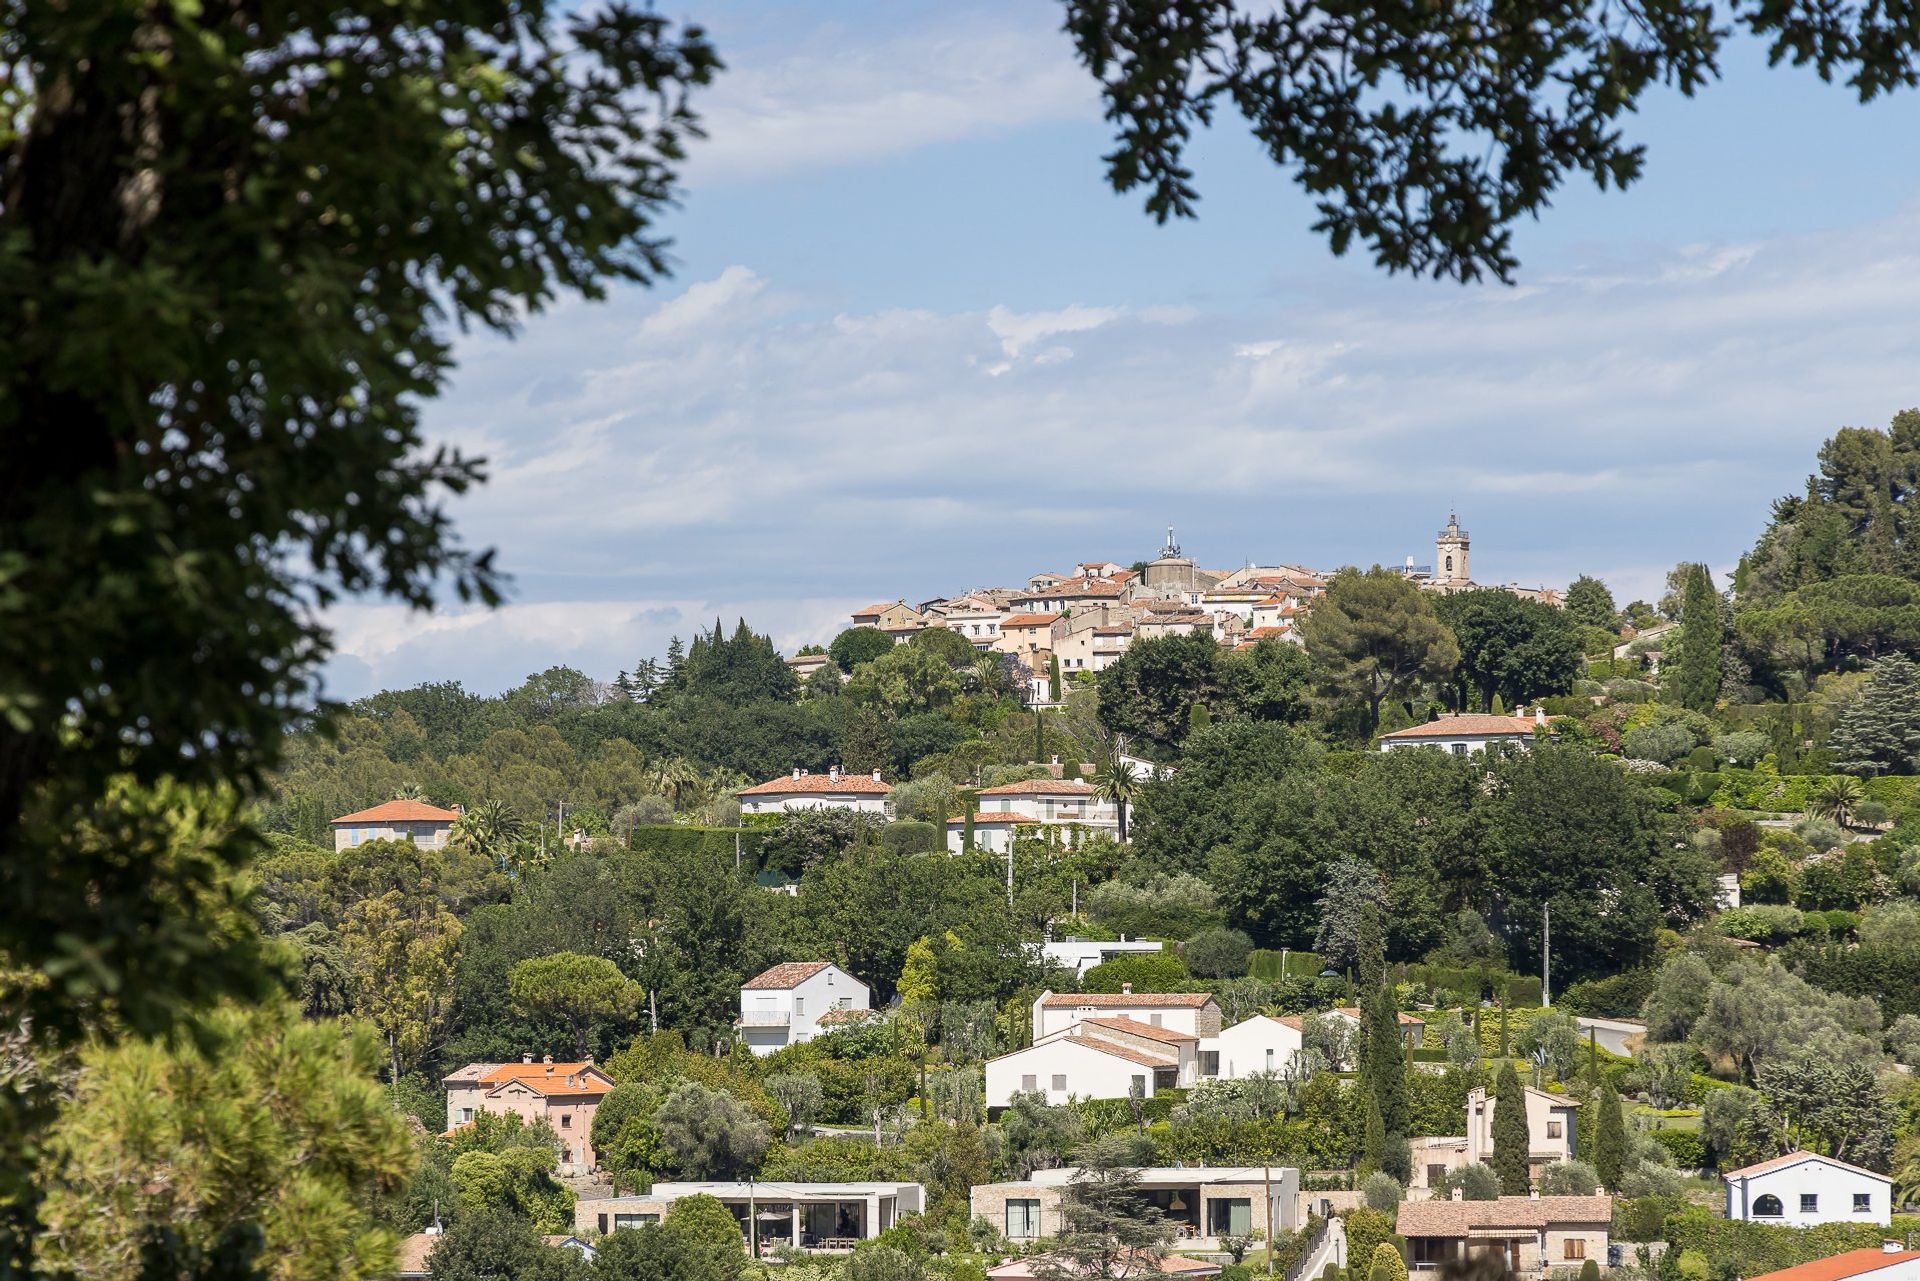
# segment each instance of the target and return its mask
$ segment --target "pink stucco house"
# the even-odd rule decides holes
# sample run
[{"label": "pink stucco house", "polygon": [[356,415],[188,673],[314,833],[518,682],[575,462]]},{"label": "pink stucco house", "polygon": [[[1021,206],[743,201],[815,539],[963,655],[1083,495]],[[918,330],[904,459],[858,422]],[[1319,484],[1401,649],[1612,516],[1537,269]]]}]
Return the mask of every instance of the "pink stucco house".
[{"label": "pink stucco house", "polygon": [[515,1114],[529,1122],[544,1121],[551,1125],[561,1144],[560,1169],[563,1174],[587,1173],[597,1163],[591,1140],[592,1121],[600,1100],[613,1088],[614,1080],[590,1061],[556,1063],[549,1055],[537,1063],[527,1054],[520,1063],[471,1063],[442,1079],[447,1092],[449,1132],[473,1121],[478,1113]]}]

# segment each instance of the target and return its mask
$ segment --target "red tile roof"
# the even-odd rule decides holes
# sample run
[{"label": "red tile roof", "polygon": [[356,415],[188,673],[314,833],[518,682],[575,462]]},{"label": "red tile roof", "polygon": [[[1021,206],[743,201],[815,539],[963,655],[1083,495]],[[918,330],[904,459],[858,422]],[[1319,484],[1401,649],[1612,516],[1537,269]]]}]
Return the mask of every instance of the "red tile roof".
[{"label": "red tile roof", "polygon": [[1108,1008],[1143,1007],[1148,1006],[1197,1008],[1214,1001],[1210,993],[1135,993],[1069,993],[1047,994],[1042,1003],[1044,1008],[1072,1008],[1081,1007]]},{"label": "red tile roof", "polygon": [[1091,1025],[1110,1030],[1122,1032],[1169,1044],[1177,1044],[1197,1042],[1198,1038],[1189,1034],[1124,1017],[1095,1017],[1081,1020],[1079,1026]]},{"label": "red tile roof", "polygon": [[829,967],[829,962],[810,961],[806,962],[789,962],[777,964],[744,983],[743,990],[784,990],[791,989]]},{"label": "red tile roof", "polygon": [[1059,614],[1046,614],[1027,613],[1007,615],[1001,622],[1002,631],[1014,628],[1049,626],[1059,618]]},{"label": "red tile roof", "polygon": [[[1424,1026],[1424,1020],[1401,1010],[1397,1015],[1398,1022],[1402,1026]],[[1345,1015],[1357,1021],[1364,1021],[1364,1015],[1360,1007],[1335,1007],[1332,1012]]]},{"label": "red tile roof", "polygon": [[416,821],[452,823],[461,817],[458,812],[411,800],[392,800],[364,810],[348,814],[332,820],[332,824]]},{"label": "red tile roof", "polygon": [[1530,736],[1537,723],[1531,717],[1478,714],[1458,714],[1380,735],[1382,739],[1406,739],[1509,735]]},{"label": "red tile roof", "polygon": [[[1038,821],[1028,816],[1010,812],[1002,812],[990,813],[977,811],[973,816],[976,827],[983,825],[1011,825],[1021,823],[1033,823]],[[964,816],[947,819],[947,827],[964,827],[966,821]]]},{"label": "red tile roof", "polygon": [[891,786],[866,774],[815,774],[802,772],[798,778],[788,775],[740,790],[735,794],[742,796],[812,794],[816,793],[884,795],[891,792]]},{"label": "red tile roof", "polygon": [[1076,780],[1035,779],[1019,781],[979,790],[978,796],[1057,795],[1083,797],[1092,795],[1098,790],[1086,783]]},{"label": "red tile roof", "polygon": [[1555,1224],[1612,1224],[1613,1202],[1609,1195],[1588,1196],[1505,1196],[1489,1201],[1430,1200],[1401,1203],[1398,1208],[1395,1231],[1401,1236],[1462,1237],[1478,1230],[1512,1228],[1533,1231]]},{"label": "red tile roof", "polygon": [[849,617],[858,618],[878,615],[896,608],[904,608],[903,602],[895,601],[889,601],[869,606],[853,612]]},{"label": "red tile roof", "polygon": [[1079,1035],[1068,1035],[1057,1039],[1065,1042],[1115,1056],[1140,1065],[1159,1068],[1173,1066],[1177,1059],[1101,1038]]},{"label": "red tile roof", "polygon": [[1841,1281],[1892,1266],[1920,1260],[1920,1251],[1910,1250],[1889,1251],[1876,1247],[1865,1247],[1756,1276],[1751,1281]]},{"label": "red tile roof", "polygon": [[557,1095],[604,1095],[614,1087],[603,1071],[590,1062],[582,1062],[540,1063],[505,1063],[482,1077],[480,1083],[497,1087],[513,1082],[526,1085],[542,1094]]}]

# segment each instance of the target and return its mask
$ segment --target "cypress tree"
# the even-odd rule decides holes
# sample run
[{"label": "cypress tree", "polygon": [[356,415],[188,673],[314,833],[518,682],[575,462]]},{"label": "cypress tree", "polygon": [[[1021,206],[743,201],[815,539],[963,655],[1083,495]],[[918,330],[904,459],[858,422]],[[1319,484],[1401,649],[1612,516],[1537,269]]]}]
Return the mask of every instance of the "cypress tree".
[{"label": "cypress tree", "polygon": [[1365,1077],[1367,1085],[1379,1107],[1385,1133],[1404,1136],[1408,1133],[1409,1107],[1403,1046],[1399,1032],[1397,1006],[1390,988],[1382,986],[1374,995],[1368,1015]]},{"label": "cypress tree", "polygon": [[1041,710],[1037,707],[1033,711],[1034,721],[1034,754],[1033,759],[1035,763],[1042,763],[1046,758],[1044,739],[1044,727]]},{"label": "cypress tree", "polygon": [[1363,1148],[1360,1161],[1356,1169],[1356,1174],[1363,1177],[1381,1169],[1387,1150],[1386,1134],[1378,1098],[1369,1093],[1363,1136]]},{"label": "cypress tree", "polygon": [[1689,567],[1682,598],[1680,636],[1668,684],[1674,701],[1693,710],[1705,712],[1712,710],[1717,700],[1722,677],[1723,627],[1718,594],[1714,590],[1710,573],[1705,565],[1696,564]]},{"label": "cypress tree", "polygon": [[1492,1121],[1493,1150],[1491,1164],[1500,1180],[1502,1195],[1525,1196],[1531,1188],[1530,1165],[1531,1138],[1524,1090],[1511,1060],[1502,1063],[1497,1081],[1496,1100]]},{"label": "cypress tree", "polygon": [[1603,1081],[1590,1099],[1589,1108],[1597,1111],[1594,1127],[1593,1165],[1604,1188],[1614,1192],[1619,1188],[1626,1159],[1627,1143],[1620,1101],[1610,1082]]},{"label": "cypress tree", "polygon": [[1366,1000],[1371,1000],[1375,992],[1385,986],[1385,945],[1381,906],[1374,898],[1368,898],[1363,905],[1355,947],[1359,991]]}]

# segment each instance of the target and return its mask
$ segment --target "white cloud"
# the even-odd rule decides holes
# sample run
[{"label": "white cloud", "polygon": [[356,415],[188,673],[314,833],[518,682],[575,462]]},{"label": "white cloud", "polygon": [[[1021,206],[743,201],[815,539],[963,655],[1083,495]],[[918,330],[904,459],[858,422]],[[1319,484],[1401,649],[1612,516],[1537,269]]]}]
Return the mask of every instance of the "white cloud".
[{"label": "white cloud", "polygon": [[1820,440],[1843,422],[1882,422],[1913,399],[1911,372],[1920,361],[1909,301],[1920,287],[1919,217],[1848,233],[1651,258],[1626,280],[1604,266],[1515,292],[1400,285],[1223,311],[1080,299],[1049,308],[942,312],[919,307],[828,314],[778,280],[733,267],[663,303],[635,293],[535,318],[521,344],[474,338],[451,395],[431,410],[434,433],[493,455],[495,481],[455,507],[470,542],[498,545],[524,602],[499,613],[425,620],[377,611],[342,628],[342,648],[379,680],[444,671],[489,688],[563,660],[609,676],[678,629],[741,613],[791,643],[828,634],[849,605],[891,595],[921,599],[1098,556],[1130,561],[1172,520],[1202,560],[1227,566],[1250,556],[1335,565],[1420,557],[1451,504],[1475,532],[1474,571],[1486,580],[1557,581],[1612,564],[1625,581],[1645,585],[1680,558],[1729,563],[1757,534],[1769,499],[1796,486]]}]

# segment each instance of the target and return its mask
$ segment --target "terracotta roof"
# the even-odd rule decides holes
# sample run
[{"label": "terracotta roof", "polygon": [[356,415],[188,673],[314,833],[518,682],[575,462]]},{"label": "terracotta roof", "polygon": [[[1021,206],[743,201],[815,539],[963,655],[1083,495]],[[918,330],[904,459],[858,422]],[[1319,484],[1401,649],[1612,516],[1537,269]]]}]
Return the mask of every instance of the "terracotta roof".
[{"label": "terracotta roof", "polygon": [[367,809],[348,814],[331,821],[335,825],[353,822],[440,821],[451,823],[461,817],[459,813],[413,800],[392,800]]},{"label": "terracotta roof", "polygon": [[829,962],[809,961],[776,964],[743,984],[744,990],[785,990],[790,989],[828,968]]},{"label": "terracotta roof", "polygon": [[798,778],[787,775],[735,792],[739,796],[758,795],[805,794],[817,793],[882,795],[891,792],[891,786],[863,773],[833,775],[802,772]]},{"label": "terracotta roof", "polygon": [[523,1084],[544,1095],[602,1095],[614,1088],[603,1071],[590,1062],[504,1063],[481,1078],[481,1083],[498,1087],[513,1083]]},{"label": "terracotta roof", "polygon": [[1614,1203],[1609,1195],[1588,1196],[1505,1196],[1489,1201],[1426,1200],[1399,1204],[1395,1230],[1401,1236],[1464,1237],[1474,1230],[1501,1228],[1536,1230],[1553,1224],[1576,1223],[1611,1224]]},{"label": "terracotta roof", "polygon": [[[977,811],[973,816],[976,827],[983,825],[1010,825],[1025,822],[1031,823],[1039,821],[1027,816],[1010,812],[1002,812],[990,813]],[[947,819],[947,827],[965,827],[965,816]]]},{"label": "terracotta roof", "polygon": [[1044,1008],[1073,1008],[1077,1007],[1118,1008],[1150,1006],[1197,1008],[1214,1001],[1210,993],[1136,993],[1070,993],[1048,994],[1042,1002]]},{"label": "terracotta roof", "polygon": [[1381,735],[1382,739],[1413,739],[1435,737],[1517,735],[1530,735],[1537,724],[1533,718],[1520,716],[1500,716],[1470,713],[1444,716],[1439,719]]},{"label": "terracotta roof", "polygon": [[1753,1277],[1751,1281],[1841,1281],[1892,1266],[1920,1260],[1920,1251],[1910,1250],[1889,1251],[1878,1247],[1865,1247]]},{"label": "terracotta roof", "polygon": [[[1358,1007],[1335,1007],[1332,1012],[1345,1015],[1357,1021],[1363,1021],[1365,1016],[1362,1010]],[[1424,1026],[1424,1020],[1418,1017],[1402,1011],[1397,1013],[1398,1022],[1402,1026]]]},{"label": "terracotta roof", "polygon": [[1123,1017],[1098,1017],[1081,1020],[1079,1026],[1091,1025],[1122,1032],[1169,1044],[1179,1044],[1197,1042],[1198,1038],[1189,1034]]},{"label": "terracotta roof", "polygon": [[1087,783],[1076,780],[1037,779],[1020,781],[979,790],[978,796],[1054,795],[1089,796],[1097,790]]},{"label": "terracotta roof", "polygon": [[1728,1180],[1765,1174],[1784,1169],[1808,1160],[1819,1160],[1883,1182],[1892,1182],[1889,1177],[1838,1159],[1803,1150],[1801,1150],[1726,1172],[1722,1177]]},{"label": "terracotta roof", "polygon": [[880,1017],[879,1012],[871,1009],[835,1008],[823,1012],[815,1020],[816,1026],[831,1026],[846,1023],[862,1022]]},{"label": "terracotta roof", "polygon": [[1023,614],[1011,614],[1002,619],[1001,626],[1003,632],[1009,628],[1046,626],[1051,624],[1059,618],[1059,614],[1047,614],[1025,613]]},{"label": "terracotta roof", "polygon": [[1100,1038],[1076,1035],[1068,1035],[1057,1040],[1113,1055],[1134,1063],[1150,1067],[1161,1068],[1173,1066],[1177,1059]]},{"label": "terracotta roof", "polygon": [[856,618],[875,616],[895,608],[905,608],[904,603],[899,601],[888,601],[869,606],[863,609],[854,611],[849,617]]}]

